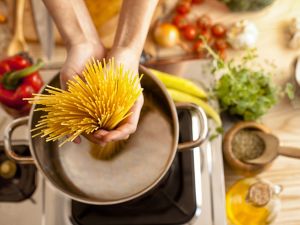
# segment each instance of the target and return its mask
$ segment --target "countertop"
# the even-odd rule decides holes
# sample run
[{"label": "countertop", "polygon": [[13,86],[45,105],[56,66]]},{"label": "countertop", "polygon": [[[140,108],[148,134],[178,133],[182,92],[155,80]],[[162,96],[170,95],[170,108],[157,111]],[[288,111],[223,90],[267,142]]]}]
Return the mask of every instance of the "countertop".
[{"label": "countertop", "polygon": [[[287,48],[287,41],[288,37],[286,27],[291,18],[295,16],[300,16],[300,1],[288,0],[276,0],[272,6],[255,13],[228,13],[228,11],[214,1],[209,1],[200,9],[204,12],[209,12],[214,21],[221,21],[226,24],[243,19],[248,19],[254,22],[257,26],[259,30],[259,38],[257,46],[260,57],[260,61],[267,59],[276,65],[278,74],[274,78],[277,84],[282,85],[289,81],[293,82],[294,68],[294,61],[296,56],[300,55],[300,50],[292,50]],[[281,194],[282,205],[282,209],[274,224],[277,225],[300,225],[300,216],[299,212],[300,206],[300,162],[295,159],[279,156],[268,170],[258,176],[277,184],[281,184],[284,188]],[[270,128],[274,134],[278,136],[282,144],[291,146],[300,147],[300,109],[294,109],[289,100],[284,98],[262,118],[261,122]],[[240,177],[225,165],[225,179],[227,188]]]},{"label": "countertop", "polygon": [[[282,85],[289,81],[293,81],[294,63],[295,57],[300,55],[300,50],[292,50],[287,48],[287,41],[288,37],[286,27],[291,18],[295,16],[300,16],[300,1],[290,0],[276,0],[273,5],[261,11],[253,13],[231,13],[221,4],[214,0],[208,0],[196,11],[200,15],[206,13],[210,15],[214,22],[221,22],[228,25],[233,22],[243,19],[248,19],[254,22],[257,26],[259,30],[259,38],[257,46],[261,62],[266,59],[274,63],[277,68],[278,75],[274,78],[277,84]],[[295,159],[279,156],[268,170],[258,176],[267,179],[274,183],[282,185],[284,189],[280,196],[282,201],[282,209],[274,224],[277,225],[300,225],[300,194],[299,190],[300,186],[300,162]],[[295,109],[287,98],[283,99],[261,119],[261,122],[270,128],[279,138],[282,144],[291,146],[300,147],[300,109]],[[226,187],[228,187],[240,177],[237,175],[225,164]],[[65,52],[60,48],[55,50],[55,58],[59,61],[65,57]],[[38,49],[33,49],[37,56],[41,54]]]},{"label": "countertop", "polygon": [[[300,49],[296,50],[292,50],[287,47],[289,38],[287,27],[292,18],[297,16],[300,17],[300,1],[290,0],[277,0],[270,6],[258,12],[238,13],[229,12],[227,8],[222,4],[215,0],[206,0],[205,3],[198,7],[195,13],[198,15],[207,14],[212,17],[213,22],[220,22],[229,25],[239,20],[246,19],[255,23],[259,31],[259,36],[257,46],[259,56],[259,60],[262,64],[266,60],[276,65],[276,75],[274,79],[279,86],[283,86],[287,82],[295,83],[294,78],[294,70],[295,58],[300,55]],[[279,156],[268,170],[263,172],[259,176],[272,182],[283,186],[283,190],[281,194],[282,205],[282,209],[274,224],[277,225],[300,225],[300,195],[299,191],[300,185],[300,162],[296,159]],[[260,121],[271,129],[273,133],[279,137],[281,144],[288,146],[300,147],[300,108],[295,109],[287,98],[284,98],[263,117]],[[234,173],[225,163],[225,175],[226,189],[241,177]],[[163,56],[170,53],[169,49],[165,51],[158,51],[158,54]],[[229,52],[229,58],[240,54],[240,52]],[[295,101],[300,103],[300,94]],[[298,94],[300,92],[300,88],[297,87]],[[177,53],[182,50],[177,49]]]}]

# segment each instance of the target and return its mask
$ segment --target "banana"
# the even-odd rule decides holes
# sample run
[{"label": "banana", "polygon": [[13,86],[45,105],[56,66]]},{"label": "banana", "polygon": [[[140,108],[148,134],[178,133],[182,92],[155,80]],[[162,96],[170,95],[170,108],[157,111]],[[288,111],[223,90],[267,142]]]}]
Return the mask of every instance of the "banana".
[{"label": "banana", "polygon": [[186,93],[180,92],[180,91],[168,88],[167,90],[170,95],[175,102],[188,102],[196,104],[202,108],[207,114],[210,117],[215,121],[218,127],[219,127],[223,124],[222,123],[221,119],[218,113],[208,104],[202,100],[198,98],[193,96]]}]

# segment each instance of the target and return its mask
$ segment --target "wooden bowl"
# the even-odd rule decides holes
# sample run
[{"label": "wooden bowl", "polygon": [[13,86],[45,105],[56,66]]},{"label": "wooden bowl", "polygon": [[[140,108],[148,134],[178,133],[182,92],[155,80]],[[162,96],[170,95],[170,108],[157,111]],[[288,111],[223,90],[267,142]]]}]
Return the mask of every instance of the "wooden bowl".
[{"label": "wooden bowl", "polygon": [[271,130],[267,127],[259,123],[250,121],[252,122],[238,122],[227,131],[224,137],[223,144],[223,153],[226,160],[230,167],[240,174],[247,176],[252,176],[256,174],[261,172],[270,166],[271,164],[262,165],[258,165],[246,163],[238,159],[235,155],[232,150],[232,142],[234,137],[237,133],[238,132],[243,129],[258,130],[267,133],[271,133]]}]

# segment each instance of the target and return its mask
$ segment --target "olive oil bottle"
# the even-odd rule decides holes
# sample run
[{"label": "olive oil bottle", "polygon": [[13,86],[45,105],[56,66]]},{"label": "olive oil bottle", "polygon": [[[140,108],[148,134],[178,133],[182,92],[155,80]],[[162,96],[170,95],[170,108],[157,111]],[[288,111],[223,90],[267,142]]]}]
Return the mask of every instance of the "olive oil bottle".
[{"label": "olive oil bottle", "polygon": [[229,189],[226,195],[226,208],[227,212],[228,224],[233,225],[266,225],[271,223],[276,217],[280,210],[281,206],[280,200],[278,196],[282,189],[281,185],[274,185],[267,181],[256,178],[247,178],[238,181]]}]

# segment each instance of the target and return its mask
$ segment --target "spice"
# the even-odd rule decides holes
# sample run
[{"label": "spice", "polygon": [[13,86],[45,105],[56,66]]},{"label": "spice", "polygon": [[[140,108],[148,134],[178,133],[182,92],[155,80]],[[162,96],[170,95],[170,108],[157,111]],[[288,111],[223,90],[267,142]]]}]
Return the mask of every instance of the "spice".
[{"label": "spice", "polygon": [[265,147],[264,141],[252,131],[250,130],[245,130],[247,129],[239,131],[235,136],[234,136],[232,144],[232,150],[234,154],[239,160],[244,161],[254,159],[262,155],[263,151],[264,151]]}]

